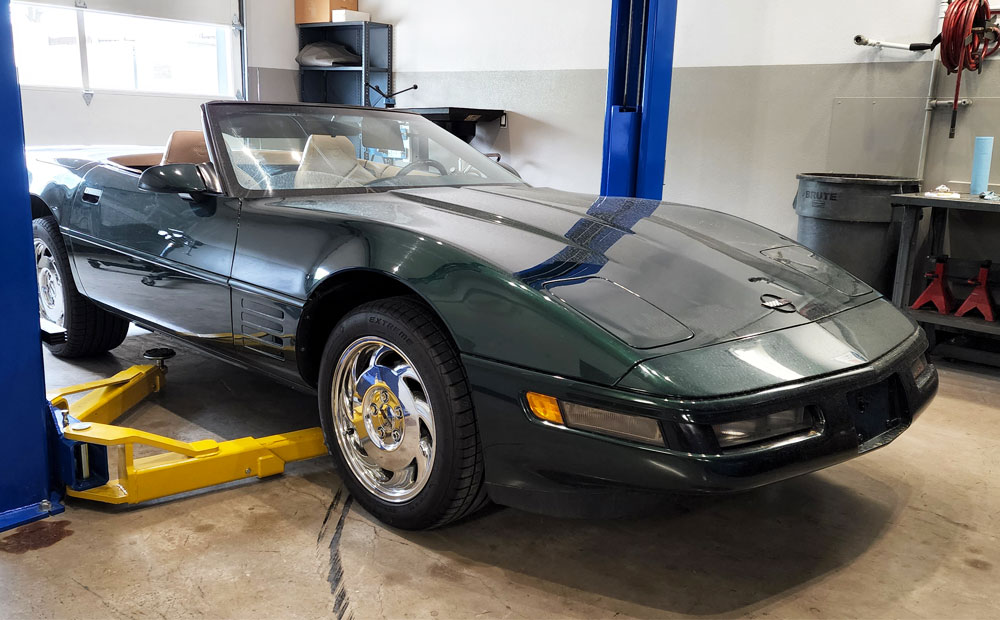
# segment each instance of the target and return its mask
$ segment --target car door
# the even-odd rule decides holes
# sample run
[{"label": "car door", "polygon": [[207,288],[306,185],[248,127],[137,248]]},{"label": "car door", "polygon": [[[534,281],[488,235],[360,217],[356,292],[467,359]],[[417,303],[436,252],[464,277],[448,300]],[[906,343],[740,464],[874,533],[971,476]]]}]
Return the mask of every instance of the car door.
[{"label": "car door", "polygon": [[139,172],[108,163],[95,167],[86,174],[74,200],[74,210],[89,211],[89,231],[79,231],[73,242],[74,260],[80,284],[89,297],[134,319],[208,347],[227,350],[232,348],[232,328],[229,283],[237,232],[240,200],[219,196],[204,196],[197,200],[178,195],[147,192],[138,188]]}]

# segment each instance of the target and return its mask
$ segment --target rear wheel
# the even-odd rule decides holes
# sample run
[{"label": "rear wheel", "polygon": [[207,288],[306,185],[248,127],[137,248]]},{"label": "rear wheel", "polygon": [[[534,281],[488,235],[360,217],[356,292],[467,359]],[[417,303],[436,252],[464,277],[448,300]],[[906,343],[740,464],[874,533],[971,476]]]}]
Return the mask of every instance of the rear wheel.
[{"label": "rear wheel", "polygon": [[66,329],[67,335],[66,342],[49,346],[53,354],[60,357],[78,357],[107,352],[121,344],[126,336],[129,322],[102,309],[78,292],[72,279],[67,251],[56,221],[51,216],[33,220],[34,245],[40,316]]},{"label": "rear wheel", "polygon": [[336,325],[324,351],[320,377],[320,411],[327,444],[339,466],[349,491],[364,508],[388,525],[408,529],[424,529],[440,526],[473,512],[486,502],[482,454],[468,383],[457,352],[435,316],[417,300],[399,297],[363,304]]}]

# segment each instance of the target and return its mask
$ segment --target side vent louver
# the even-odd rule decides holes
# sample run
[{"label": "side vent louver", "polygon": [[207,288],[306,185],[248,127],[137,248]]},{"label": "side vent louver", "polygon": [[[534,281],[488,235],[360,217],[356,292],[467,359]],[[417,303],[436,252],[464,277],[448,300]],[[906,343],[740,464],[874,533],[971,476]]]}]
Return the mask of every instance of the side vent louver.
[{"label": "side vent louver", "polygon": [[243,343],[246,348],[266,356],[281,360],[285,360],[285,348],[290,345],[291,336],[285,334],[284,324],[285,314],[281,308],[249,299],[242,298],[239,318]]}]

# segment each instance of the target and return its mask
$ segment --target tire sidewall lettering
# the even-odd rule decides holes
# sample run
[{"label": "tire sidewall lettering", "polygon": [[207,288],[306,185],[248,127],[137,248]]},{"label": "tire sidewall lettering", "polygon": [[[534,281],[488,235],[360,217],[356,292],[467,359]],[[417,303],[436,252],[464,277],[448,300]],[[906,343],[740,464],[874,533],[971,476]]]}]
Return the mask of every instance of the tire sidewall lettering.
[{"label": "tire sidewall lettering", "polygon": [[377,327],[389,334],[402,344],[411,347],[415,345],[412,338],[399,326],[383,317],[374,315],[370,315],[367,317],[369,325]]}]

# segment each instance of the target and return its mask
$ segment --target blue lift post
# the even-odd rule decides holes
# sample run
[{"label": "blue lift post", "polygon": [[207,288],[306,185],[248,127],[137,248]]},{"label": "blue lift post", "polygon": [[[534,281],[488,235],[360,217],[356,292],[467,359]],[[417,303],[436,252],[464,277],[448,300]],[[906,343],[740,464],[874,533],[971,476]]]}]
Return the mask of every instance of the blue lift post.
[{"label": "blue lift post", "polygon": [[611,39],[601,195],[662,199],[676,20],[677,0],[613,0],[611,22]]},{"label": "blue lift post", "polygon": [[0,351],[0,387],[4,401],[0,405],[0,454],[3,464],[0,474],[0,532],[63,511],[50,471],[49,425],[53,423],[48,403],[45,398],[37,295],[34,262],[21,104],[14,60],[9,0],[0,0],[0,187],[6,188],[3,203],[0,207],[0,264],[3,270],[2,303],[9,327]]}]

